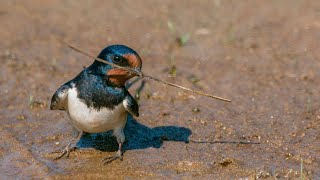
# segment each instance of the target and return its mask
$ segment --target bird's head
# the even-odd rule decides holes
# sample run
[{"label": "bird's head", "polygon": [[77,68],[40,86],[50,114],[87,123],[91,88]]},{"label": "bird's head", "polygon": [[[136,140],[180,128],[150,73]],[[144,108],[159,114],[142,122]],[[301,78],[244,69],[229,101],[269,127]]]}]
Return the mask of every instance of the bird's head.
[{"label": "bird's head", "polygon": [[[141,71],[142,66],[142,62],[141,59],[137,53],[132,49],[126,46],[122,45],[111,45],[102,50],[98,56],[98,58],[112,63],[123,67],[126,67],[137,70],[137,71]],[[117,86],[124,86],[125,82],[129,79],[135,76],[136,76],[136,74],[124,69],[117,68],[99,61],[95,60],[93,64],[89,67],[91,71],[95,74],[104,75],[107,79],[110,84]]]}]

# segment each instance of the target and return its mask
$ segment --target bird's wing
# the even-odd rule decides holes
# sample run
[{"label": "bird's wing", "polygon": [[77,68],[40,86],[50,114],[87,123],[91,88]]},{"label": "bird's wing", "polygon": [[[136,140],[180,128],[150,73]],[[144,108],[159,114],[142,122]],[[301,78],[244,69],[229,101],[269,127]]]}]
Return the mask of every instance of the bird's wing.
[{"label": "bird's wing", "polygon": [[53,110],[66,110],[67,108],[67,98],[68,92],[70,88],[70,87],[69,83],[66,83],[57,90],[52,97],[51,102],[50,109]]},{"label": "bird's wing", "polygon": [[138,117],[139,117],[139,108],[138,104],[134,98],[128,93],[128,94],[125,99],[124,98],[123,104],[125,108],[130,114],[135,116]]}]

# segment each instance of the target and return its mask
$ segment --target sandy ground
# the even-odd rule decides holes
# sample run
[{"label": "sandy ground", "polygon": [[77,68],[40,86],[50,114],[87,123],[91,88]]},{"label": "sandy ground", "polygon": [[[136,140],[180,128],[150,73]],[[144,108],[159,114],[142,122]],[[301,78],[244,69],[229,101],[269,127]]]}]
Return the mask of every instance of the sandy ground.
[{"label": "sandy ground", "polygon": [[[109,178],[132,179],[144,178],[227,179],[296,179],[300,178],[320,179],[320,98],[319,94],[320,74],[320,19],[320,1],[284,0],[239,1],[233,0],[195,1],[80,1],[50,1],[31,0],[27,1],[4,0],[0,1],[0,55],[1,59],[0,74],[0,141],[0,179],[13,178],[27,179],[32,178],[64,179],[73,178]],[[143,71],[148,74],[192,88],[232,99],[232,104],[216,101],[147,80],[140,94],[140,118],[130,118],[125,131],[127,139],[123,161],[115,161],[107,165],[101,163],[102,158],[113,155],[117,147],[116,141],[109,133],[88,135],[83,136],[77,145],[80,149],[72,153],[69,158],[53,161],[54,156],[50,152],[63,147],[71,137],[71,128],[66,113],[58,111],[50,111],[48,107],[52,95],[58,87],[78,74],[84,66],[90,65],[93,60],[77,53],[57,40],[62,39],[96,56],[107,45],[119,43],[130,46],[140,54],[143,60]],[[141,83],[137,82],[130,90],[133,95]],[[188,41],[180,46],[176,44],[176,38]]]}]

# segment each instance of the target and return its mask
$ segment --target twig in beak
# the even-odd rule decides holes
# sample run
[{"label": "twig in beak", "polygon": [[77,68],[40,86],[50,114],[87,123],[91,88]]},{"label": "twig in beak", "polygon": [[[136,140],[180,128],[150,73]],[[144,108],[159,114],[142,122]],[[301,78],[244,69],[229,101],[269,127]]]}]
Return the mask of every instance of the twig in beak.
[{"label": "twig in beak", "polygon": [[69,47],[74,50],[82,54],[94,59],[98,61],[120,69],[124,69],[131,73],[136,75],[140,77],[142,79],[149,79],[174,87],[181,89],[185,91],[191,92],[196,94],[208,97],[219,100],[227,102],[231,102],[231,100],[224,98],[216,96],[199,91],[193,90],[189,88],[179,85],[172,83],[147,75],[145,75],[139,70],[127,67],[123,67],[107,61],[100,58],[96,57],[77,48],[69,44],[64,41],[59,41],[61,42]]}]

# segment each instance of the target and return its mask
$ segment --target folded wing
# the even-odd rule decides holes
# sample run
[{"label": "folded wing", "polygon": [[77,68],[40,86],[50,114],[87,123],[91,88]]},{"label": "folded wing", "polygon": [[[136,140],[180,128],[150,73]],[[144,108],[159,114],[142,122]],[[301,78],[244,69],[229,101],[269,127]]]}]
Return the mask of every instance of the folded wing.
[{"label": "folded wing", "polygon": [[67,108],[67,100],[68,92],[70,88],[71,87],[67,84],[65,84],[59,88],[54,94],[52,97],[51,102],[50,109],[53,110],[66,110]]},{"label": "folded wing", "polygon": [[123,104],[125,108],[130,114],[135,116],[138,117],[139,117],[139,108],[138,104],[134,98],[128,93],[128,94],[125,99],[124,98]]}]

